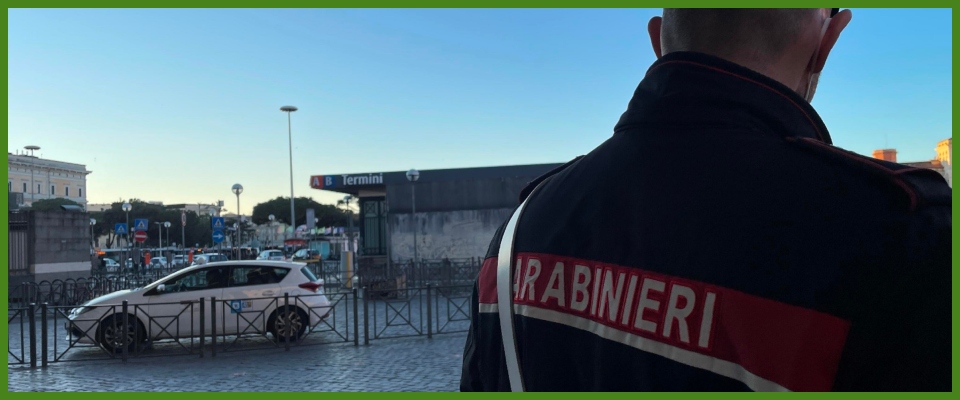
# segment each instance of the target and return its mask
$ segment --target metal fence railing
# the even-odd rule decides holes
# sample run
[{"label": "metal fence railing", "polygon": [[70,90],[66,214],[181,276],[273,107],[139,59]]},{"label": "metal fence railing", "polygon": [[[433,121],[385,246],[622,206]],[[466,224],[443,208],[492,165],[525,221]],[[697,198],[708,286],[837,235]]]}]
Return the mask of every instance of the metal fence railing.
[{"label": "metal fence railing", "polygon": [[[371,290],[367,287],[303,295],[250,298],[200,298],[166,302],[99,304],[91,309],[78,310],[74,305],[54,305],[48,302],[29,302],[24,306],[8,307],[8,366],[44,367],[52,363],[139,358],[169,356],[216,357],[217,353],[270,349],[289,349],[298,347],[342,343],[355,345],[383,339],[465,332],[470,322],[472,285],[436,286],[428,284],[421,287]],[[35,293],[26,293],[32,300],[47,300]],[[28,285],[21,288],[30,292],[39,286]]]},{"label": "metal fence railing", "polygon": [[436,287],[447,286],[472,285],[476,278],[482,265],[483,258],[473,258],[430,260],[421,260],[417,262],[410,260],[396,260],[391,262],[364,266],[357,271],[360,286],[368,287],[372,292],[380,292],[381,297],[395,297],[407,288],[421,288],[431,285]]}]

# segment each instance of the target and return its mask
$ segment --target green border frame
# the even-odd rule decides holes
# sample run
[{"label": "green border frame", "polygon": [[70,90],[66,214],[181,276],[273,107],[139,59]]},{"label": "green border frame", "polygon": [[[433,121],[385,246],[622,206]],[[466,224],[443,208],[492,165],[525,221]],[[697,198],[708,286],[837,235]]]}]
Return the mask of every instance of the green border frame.
[{"label": "green border frame", "polygon": [[[289,0],[280,7],[265,1],[237,0],[193,1],[175,0],[134,2],[113,0],[79,1],[35,1],[11,0],[4,12],[3,33],[5,40],[8,34],[9,8],[228,8],[248,7],[253,8],[510,8],[636,8],[644,5],[655,4],[662,7],[666,3],[678,7],[715,7],[719,5],[703,0],[674,0],[662,2],[611,0],[576,1],[568,0],[462,0],[458,1],[416,0],[321,1]],[[791,1],[767,2],[739,0],[722,6],[727,7],[776,6],[781,7],[819,5],[824,2]],[[897,3],[890,1],[861,1],[844,2],[845,8],[898,8]],[[9,398],[46,398],[58,395],[47,393],[9,393],[8,382],[9,367],[4,369],[3,386]],[[951,8],[950,2],[924,0],[910,2],[910,8]],[[101,399],[105,396],[119,398],[126,395],[119,393],[70,393],[69,397],[94,398]],[[334,395],[338,397],[379,399],[383,394],[324,393],[320,396]],[[402,394],[390,393],[390,398],[397,396],[411,398],[450,396],[444,393],[424,393]],[[253,398],[262,396],[256,393],[232,392],[217,395],[232,398]],[[0,240],[6,242],[8,238],[8,215],[2,212],[2,221],[6,229],[0,230]],[[521,394],[525,396],[573,397],[577,394]],[[681,393],[668,396],[682,398],[701,398],[702,394]],[[8,72],[9,53],[4,50],[3,72]],[[6,275],[1,275],[2,291],[6,293],[8,279]],[[635,394],[604,394],[604,397],[635,397]],[[142,396],[156,398],[169,395],[158,393],[146,393]],[[8,332],[7,322],[0,325],[0,333],[6,336]],[[738,394],[709,394],[711,398],[744,395]],[[208,394],[185,393],[188,397],[207,398]],[[491,395],[463,393],[457,396],[477,397]],[[7,260],[8,248],[4,247],[0,252],[3,260]],[[948,394],[923,394],[925,398],[947,396]],[[0,195],[3,207],[7,208],[8,198]],[[953,50],[957,35],[955,27],[952,33]],[[952,85],[956,89],[957,74],[954,70]],[[957,313],[957,300],[953,298],[954,318]],[[953,289],[957,287],[958,277],[952,276]],[[3,115],[3,122],[8,124],[8,110]],[[957,319],[953,318],[954,334],[956,338]],[[4,295],[0,301],[6,307],[8,298]],[[953,360],[957,360],[957,351],[955,347],[952,351]],[[956,108],[957,93],[954,89],[953,103]],[[903,56],[910,57],[910,49],[905,49]],[[647,21],[638,21],[638,26],[644,26]],[[3,137],[8,140],[8,131],[4,130]],[[3,40],[4,47],[7,51],[8,41]],[[4,80],[4,89],[8,89],[8,81]],[[776,394],[756,394],[762,396],[776,396]],[[953,255],[953,266],[957,261],[957,256]],[[906,26],[889,29],[910,29]],[[952,49],[954,61],[956,65],[956,54]],[[842,396],[859,396],[855,394],[845,394]],[[870,399],[878,395],[870,394]],[[955,369],[952,375],[958,376]],[[822,4],[829,7],[834,4]]]}]

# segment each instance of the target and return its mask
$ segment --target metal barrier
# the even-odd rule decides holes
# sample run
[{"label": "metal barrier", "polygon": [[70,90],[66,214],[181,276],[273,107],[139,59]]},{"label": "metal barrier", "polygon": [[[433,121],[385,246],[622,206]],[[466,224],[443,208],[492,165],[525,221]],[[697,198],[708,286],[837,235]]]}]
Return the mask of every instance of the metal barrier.
[{"label": "metal barrier", "polygon": [[[282,348],[287,351],[296,347],[339,343],[359,346],[362,320],[364,345],[372,340],[441,334],[463,332],[469,328],[472,285],[436,286],[428,283],[425,287],[371,291],[367,288],[318,294],[235,299],[201,298],[179,302],[132,304],[127,303],[96,305],[97,312],[89,311],[71,315],[74,306],[30,303],[23,307],[8,307],[9,344],[8,349],[8,366],[46,367],[50,363],[108,360],[183,355],[216,357],[216,353]],[[102,286],[109,287],[108,280],[50,284],[50,287],[83,287],[95,291]],[[26,285],[31,291],[40,286]]]},{"label": "metal barrier", "polygon": [[358,322],[356,292],[347,292],[289,296],[286,292],[283,297],[269,297],[213,300],[212,306],[221,317],[215,319],[219,343],[215,344],[217,352],[257,350],[265,348],[318,345],[336,343],[359,342]]},{"label": "metal barrier", "polygon": [[432,321],[436,327],[433,332],[440,334],[443,333],[458,333],[468,331],[472,315],[471,314],[472,307],[470,307],[473,285],[460,285],[454,286],[438,287],[434,289],[431,296],[435,302],[433,306],[436,316]]},{"label": "metal barrier", "polygon": [[[365,287],[364,303],[364,319],[365,331],[369,331],[368,326],[373,328],[373,337],[365,336],[365,340],[387,338],[405,337],[422,335],[426,331],[425,327],[430,324],[425,324],[424,311],[420,297],[426,293],[425,289],[418,288],[369,291]],[[379,296],[384,296],[387,300],[380,301],[370,298],[370,293],[375,293]]]},{"label": "metal barrier", "polygon": [[22,307],[32,303],[39,304],[46,303],[53,306],[77,306],[91,299],[120,290],[131,289],[144,286],[163,277],[161,276],[131,275],[127,276],[93,277],[86,278],[33,282],[24,282],[19,285],[8,286],[8,306],[17,304]]},{"label": "metal barrier", "polygon": [[21,365],[27,363],[26,350],[23,344],[29,343],[28,338],[29,331],[25,331],[25,319],[30,311],[30,307],[20,307],[16,308],[8,308],[8,337],[12,337],[15,333],[14,328],[14,321],[18,319],[19,331],[19,341],[14,343],[8,343],[8,365]]},{"label": "metal barrier", "polygon": [[439,286],[428,284],[422,288],[414,288],[372,291],[373,296],[364,295],[364,326],[365,334],[365,344],[371,340],[425,335],[429,338],[436,334],[455,333],[466,332],[469,328],[471,313],[470,303],[473,285]]}]

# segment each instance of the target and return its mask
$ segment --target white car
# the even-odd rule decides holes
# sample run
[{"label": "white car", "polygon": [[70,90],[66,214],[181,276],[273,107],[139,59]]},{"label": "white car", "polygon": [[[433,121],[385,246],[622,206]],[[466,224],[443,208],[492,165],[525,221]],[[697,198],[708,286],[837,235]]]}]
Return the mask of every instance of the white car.
[{"label": "white car", "polygon": [[200,265],[204,263],[208,263],[225,261],[229,261],[228,256],[217,253],[204,253],[194,257],[193,265]]},{"label": "white car", "polygon": [[265,250],[259,254],[257,260],[272,260],[281,261],[285,260],[283,252],[279,250]]},{"label": "white car", "polygon": [[159,256],[157,257],[152,257],[149,265],[148,268],[153,269],[157,269],[166,268],[167,266],[167,261],[166,257]]},{"label": "white car", "polygon": [[115,260],[111,258],[104,258],[105,266],[107,271],[116,271],[120,269],[120,264]]},{"label": "white car", "polygon": [[[270,333],[277,341],[284,341],[287,336],[296,341],[305,334],[308,327],[314,328],[329,315],[332,307],[323,290],[323,283],[302,263],[248,260],[244,261],[217,262],[185,268],[141,288],[117,291],[91,300],[71,311],[65,324],[71,343],[98,344],[110,352],[118,352],[125,344],[130,352],[149,341],[195,337],[201,336],[199,299],[205,299],[204,335],[210,336],[212,323],[216,321],[216,334],[220,336]],[[125,299],[128,303],[127,312],[127,340],[121,338],[124,321],[121,304]],[[284,293],[288,294],[289,326],[284,316]],[[215,321],[211,312],[211,298],[216,298]]]}]

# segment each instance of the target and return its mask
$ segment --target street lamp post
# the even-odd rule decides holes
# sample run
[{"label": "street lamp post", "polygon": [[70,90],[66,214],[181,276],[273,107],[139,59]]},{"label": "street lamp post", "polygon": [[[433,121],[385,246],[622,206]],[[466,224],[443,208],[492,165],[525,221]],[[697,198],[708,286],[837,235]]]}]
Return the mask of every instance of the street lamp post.
[{"label": "street lamp post", "polygon": [[[166,237],[168,244],[170,247],[169,229],[171,225],[171,223],[167,221],[166,220],[163,224],[164,228],[166,228]],[[167,267],[169,267],[169,265],[172,260],[167,259]],[[163,253],[165,257],[166,257],[166,253]]]},{"label": "street lamp post", "polygon": [[271,233],[270,246],[274,245],[274,244],[276,233],[274,225],[275,215],[271,214],[268,216],[269,222],[270,220]]},{"label": "street lamp post", "polygon": [[351,195],[346,195],[343,199],[345,205],[347,209],[348,223],[348,229],[347,233],[348,243],[348,251],[354,252],[353,237],[353,223],[352,210],[350,204],[355,198]]},{"label": "street lamp post", "polygon": [[415,185],[416,182],[419,178],[419,171],[412,169],[406,173],[407,180],[411,182],[412,204],[412,213],[411,220],[413,224],[414,244],[414,266],[418,265],[418,260],[417,231],[418,229],[416,221],[416,208]]},{"label": "street lamp post", "polygon": [[[181,252],[183,263],[185,263],[187,258],[185,240],[185,232],[186,218],[186,214],[184,210],[181,214],[182,235],[181,248]],[[199,207],[198,212],[199,214]]]},{"label": "street lamp post", "polygon": [[94,226],[97,222],[95,218],[90,218],[90,224],[91,240],[91,244],[92,248],[95,248],[96,246],[94,238]]},{"label": "street lamp post", "polygon": [[292,228],[291,233],[296,229],[295,221],[294,200],[293,175],[292,156],[292,138],[291,117],[291,113],[299,110],[294,106],[283,106],[279,109],[288,114],[288,135],[289,149],[290,171],[290,189],[291,193],[290,200],[290,206],[291,210],[290,213],[291,217],[289,222]]},{"label": "street lamp post", "polygon": [[[160,252],[163,246],[162,247],[162,242],[163,238],[162,231],[163,223],[158,221],[153,223],[158,226],[158,244],[157,251]],[[158,257],[161,254],[157,254]]]},{"label": "street lamp post", "polygon": [[[217,215],[217,211],[215,209],[211,208],[212,209],[208,209],[208,213],[210,217],[211,221],[211,226],[212,224],[212,219]],[[221,254],[222,252],[222,243],[221,242],[219,247],[220,249]],[[217,244],[215,243],[211,243],[214,245],[215,248]]]},{"label": "street lamp post", "polygon": [[240,210],[240,206],[239,195],[243,192],[243,188],[241,184],[237,183],[232,186],[232,192],[236,195],[237,199],[237,223],[235,223],[236,231],[236,242],[234,246],[237,252],[237,260],[241,259],[240,258],[240,252],[239,248],[240,240],[240,230],[239,226],[241,215]]},{"label": "street lamp post", "polygon": [[[122,205],[122,209],[126,215],[126,222],[127,228],[126,232],[124,236],[124,248],[121,249],[121,258],[120,262],[122,270],[125,271],[127,267],[126,264],[126,257],[124,257],[125,252],[125,248],[129,248],[129,213],[132,209],[132,205],[128,202],[126,202]],[[127,257],[129,257],[129,250],[127,250]]]},{"label": "street lamp post", "polygon": [[[32,162],[31,169],[31,180],[30,195],[31,205],[35,200],[34,193],[40,194],[38,192],[34,192],[35,183],[34,182],[34,169],[37,164]],[[41,147],[33,145],[29,145],[24,147],[25,149],[30,151],[30,156],[33,156],[35,150],[39,150]]]}]

